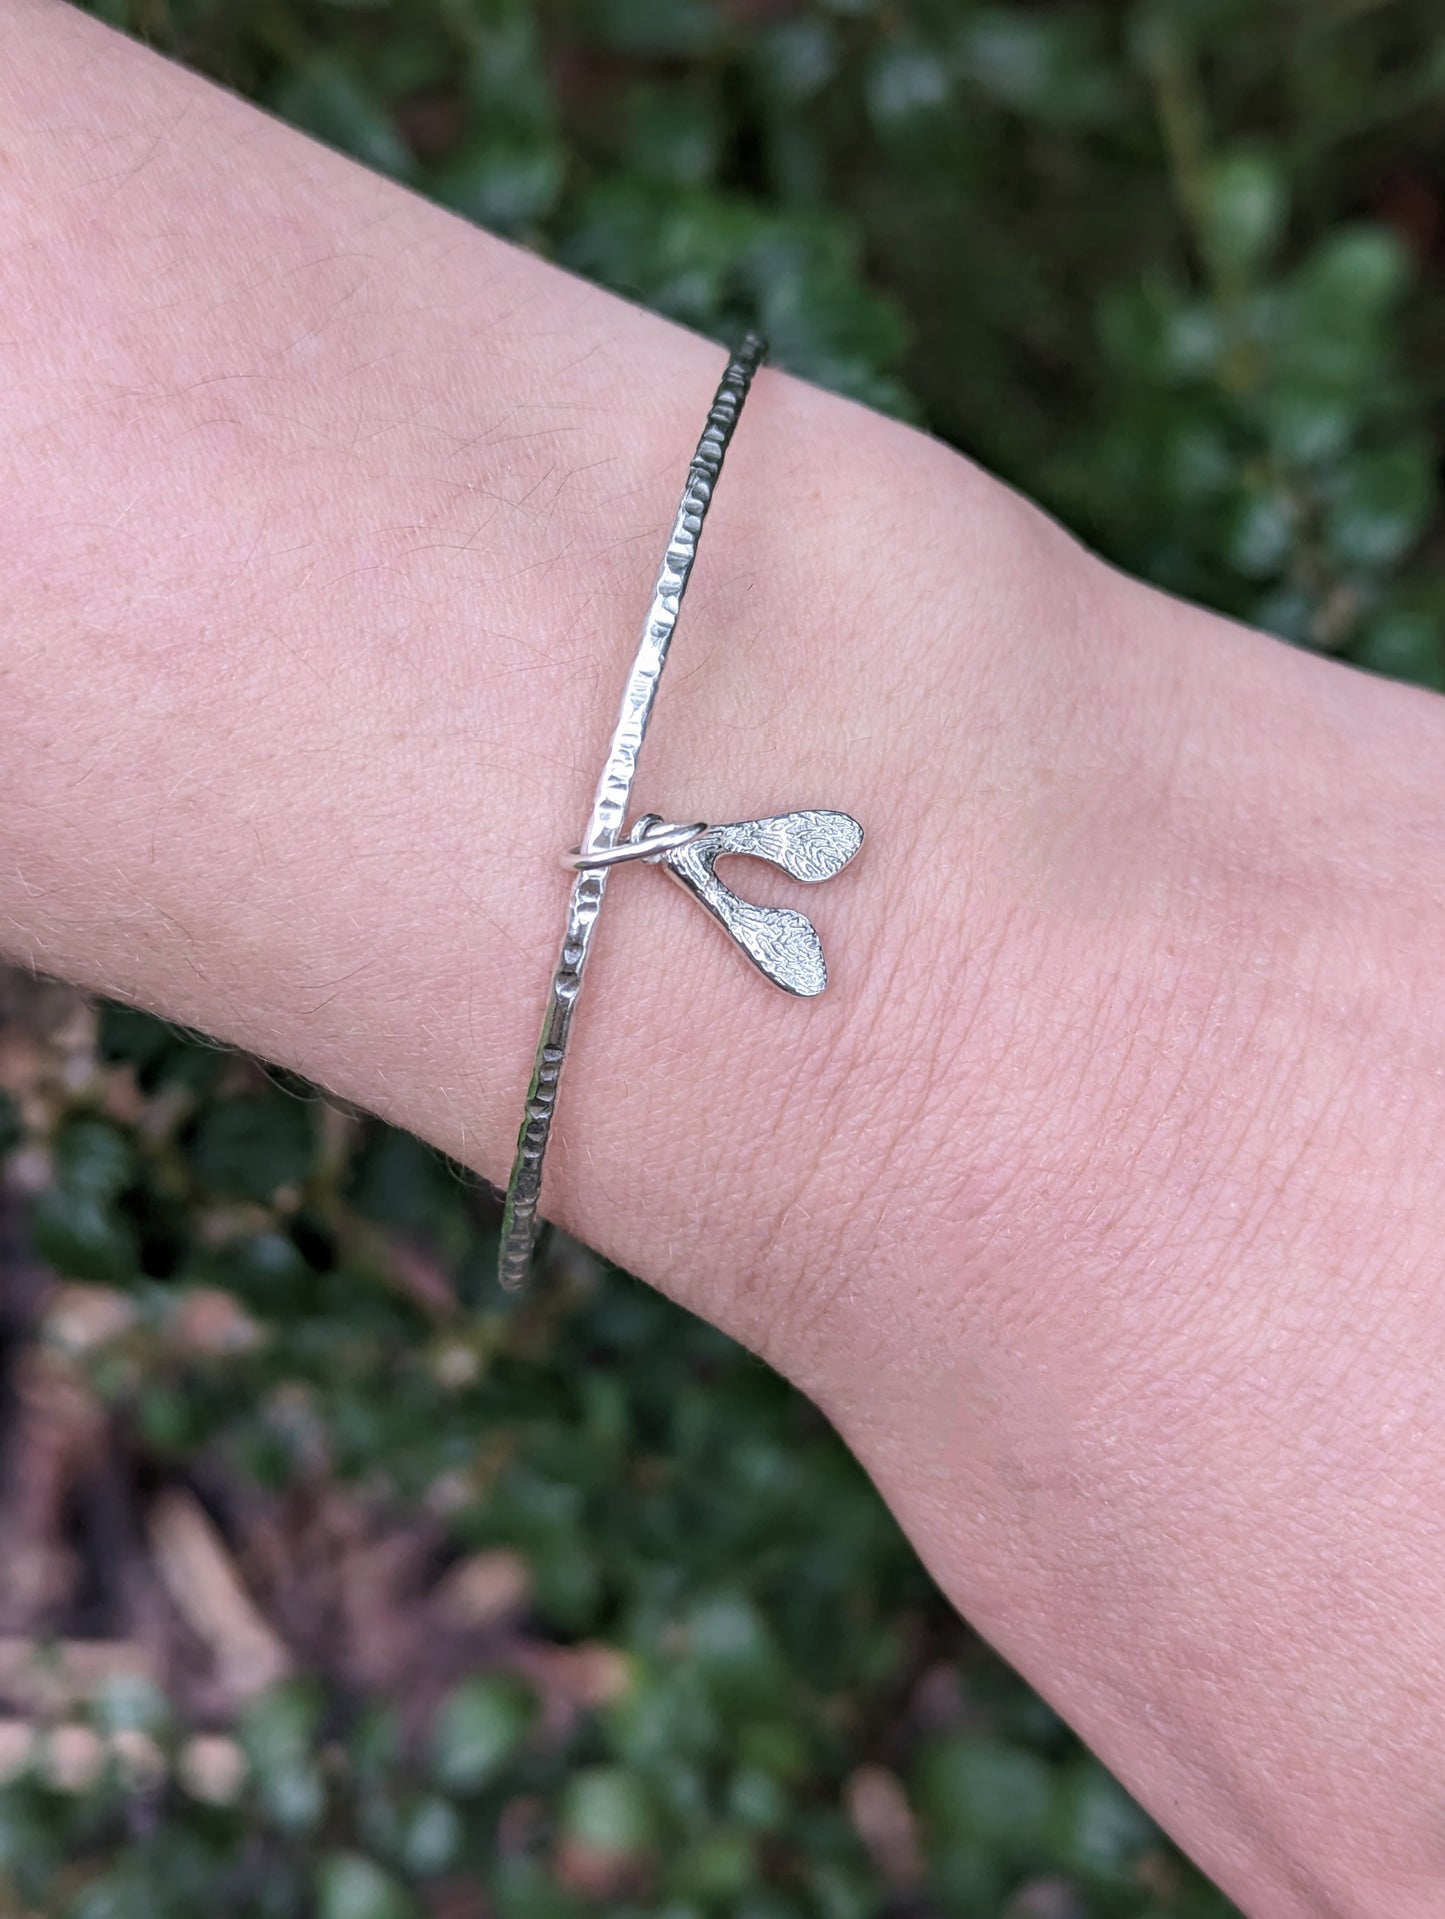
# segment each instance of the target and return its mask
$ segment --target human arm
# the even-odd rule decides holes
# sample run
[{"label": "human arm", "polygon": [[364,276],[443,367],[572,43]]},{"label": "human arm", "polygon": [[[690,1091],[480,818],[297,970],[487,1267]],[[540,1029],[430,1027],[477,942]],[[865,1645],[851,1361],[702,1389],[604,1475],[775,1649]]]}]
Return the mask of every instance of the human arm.
[{"label": "human arm", "polygon": [[[872,1471],[948,1591],[1253,1913],[1429,1912],[1439,1904],[1441,1469],[1438,1153],[1445,1123],[1438,971],[1445,815],[1440,704],[1310,661],[1127,583],[945,448],[774,374],[763,375],[729,462],[637,789],[643,806],[708,818],[835,803],[865,820],[869,845],[848,873],[807,899],[833,960],[834,986],[815,1007],[774,997],[656,876],[619,874],[579,1021],[547,1196],[555,1216],[762,1350],[824,1405]],[[7,293],[0,441],[7,558],[0,668],[0,946],[284,1060],[498,1177],[505,1171],[566,884],[555,854],[576,837],[718,352],[414,201],[55,7],[21,0],[0,30],[0,215]]]}]

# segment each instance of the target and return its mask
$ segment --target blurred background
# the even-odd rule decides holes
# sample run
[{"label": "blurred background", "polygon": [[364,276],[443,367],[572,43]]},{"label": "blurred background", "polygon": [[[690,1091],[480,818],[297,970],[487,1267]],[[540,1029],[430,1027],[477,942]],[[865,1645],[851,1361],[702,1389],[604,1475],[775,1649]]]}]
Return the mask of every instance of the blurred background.
[{"label": "blurred background", "polygon": [[[520,1304],[492,1290],[496,1201],[455,1166],[259,1063],[50,983],[0,972],[0,1912],[77,1919],[583,1919],[593,1911],[639,1919],[1221,1919],[1228,1911],[1097,1764],[935,1596],[874,1494],[811,1409],[724,1340],[569,1243]],[[103,0],[96,12],[458,212],[719,338],[758,322],[786,367],[931,427],[1043,501],[1107,554],[1158,582],[1370,669],[1445,688],[1439,481],[1445,372],[1445,28],[1434,0],[1055,0],[1050,4],[845,0]]]}]

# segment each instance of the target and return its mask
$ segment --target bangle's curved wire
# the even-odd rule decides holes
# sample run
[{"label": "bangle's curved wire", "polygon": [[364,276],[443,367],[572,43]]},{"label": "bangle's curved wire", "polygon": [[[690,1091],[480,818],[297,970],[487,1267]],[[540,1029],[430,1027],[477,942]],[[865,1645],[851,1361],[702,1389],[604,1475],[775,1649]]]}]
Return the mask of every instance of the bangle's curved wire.
[{"label": "bangle's curved wire", "polygon": [[[653,597],[580,849],[583,856],[615,848],[621,835],[639,755],[713,491],[754,374],[765,356],[766,344],[758,335],[748,334],[728,362],[691,464],[670,540],[657,577]],[[528,1281],[539,1225],[538,1212],[544,1163],[573,1014],[609,873],[609,866],[595,863],[578,871],[571,890],[560,957],[553,975],[505,1203],[499,1259],[499,1281],[506,1290],[518,1290]]]}]

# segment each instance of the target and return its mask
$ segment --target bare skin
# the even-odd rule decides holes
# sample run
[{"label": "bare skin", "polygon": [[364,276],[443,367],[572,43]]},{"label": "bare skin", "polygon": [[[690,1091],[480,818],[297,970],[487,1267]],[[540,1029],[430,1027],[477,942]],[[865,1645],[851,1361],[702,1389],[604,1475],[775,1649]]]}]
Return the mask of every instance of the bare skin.
[{"label": "bare skin", "polygon": [[[756,1347],[821,1403],[865,1462],[946,1590],[1255,1919],[1422,1919],[1445,1908],[1445,1182],[1445,704],[1294,653],[1112,574],[1016,497],[936,443],[773,373],[762,374],[729,463],[639,780],[638,802],[670,817],[734,818],[814,804],[847,807],[870,832],[855,864],[808,899],[835,976],[816,1005],[772,994],[675,890],[644,869],[616,876],[570,1063],[548,1207],[560,1221]],[[575,840],[719,350],[464,227],[45,0],[10,0],[0,27],[0,542],[0,950],[251,1046],[414,1129],[495,1179],[504,1174],[566,888],[556,851]]]}]

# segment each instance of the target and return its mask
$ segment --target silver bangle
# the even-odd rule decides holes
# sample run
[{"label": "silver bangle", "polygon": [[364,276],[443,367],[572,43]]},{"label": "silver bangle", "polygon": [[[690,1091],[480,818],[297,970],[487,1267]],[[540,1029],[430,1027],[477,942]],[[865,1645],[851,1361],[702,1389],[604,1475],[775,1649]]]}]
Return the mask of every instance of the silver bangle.
[{"label": "silver bangle", "polygon": [[757,968],[776,985],[797,996],[813,997],[826,987],[827,973],[820,941],[807,917],[793,909],[762,907],[736,896],[714,872],[718,858],[736,854],[765,859],[805,883],[826,880],[848,863],[862,843],[863,828],[846,813],[813,809],[719,826],[666,821],[645,814],[624,834],[625,819],[639,756],[707,512],[741,409],[767,346],[757,335],[748,335],[728,362],[693,459],[581,844],[563,857],[574,873],[560,958],[553,974],[505,1203],[499,1261],[499,1281],[506,1290],[520,1289],[529,1277],[538,1230],[542,1172],[571,1025],[610,870],[636,860],[659,865],[718,921]]}]

